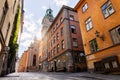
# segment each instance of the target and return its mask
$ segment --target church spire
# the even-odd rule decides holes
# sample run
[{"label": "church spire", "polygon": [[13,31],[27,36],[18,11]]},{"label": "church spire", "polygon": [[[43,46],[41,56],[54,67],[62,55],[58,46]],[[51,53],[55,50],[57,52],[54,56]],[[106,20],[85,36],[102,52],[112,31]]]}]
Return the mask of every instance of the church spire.
[{"label": "church spire", "polygon": [[46,12],[45,16],[52,17],[53,17],[53,10],[50,8],[46,10]]}]

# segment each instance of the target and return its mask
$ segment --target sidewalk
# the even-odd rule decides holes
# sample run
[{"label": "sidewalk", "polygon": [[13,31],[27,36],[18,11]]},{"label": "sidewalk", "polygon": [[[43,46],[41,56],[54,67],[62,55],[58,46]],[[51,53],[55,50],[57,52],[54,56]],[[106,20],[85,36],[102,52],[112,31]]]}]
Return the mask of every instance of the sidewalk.
[{"label": "sidewalk", "polygon": [[120,75],[116,75],[106,74],[107,75],[103,74],[98,74],[85,72],[80,72],[82,73],[74,73],[70,75],[73,76],[74,76],[88,78],[92,78],[100,80],[120,80]]}]

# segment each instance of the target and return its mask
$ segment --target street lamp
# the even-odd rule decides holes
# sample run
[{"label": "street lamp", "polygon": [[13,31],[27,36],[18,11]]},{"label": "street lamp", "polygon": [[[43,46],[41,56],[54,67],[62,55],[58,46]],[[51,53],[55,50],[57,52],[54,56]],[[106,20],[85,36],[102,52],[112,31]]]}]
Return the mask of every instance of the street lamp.
[{"label": "street lamp", "polygon": [[103,34],[101,35],[99,31],[98,33],[97,29],[95,33],[96,37],[99,37],[103,42],[104,40],[104,35]]}]

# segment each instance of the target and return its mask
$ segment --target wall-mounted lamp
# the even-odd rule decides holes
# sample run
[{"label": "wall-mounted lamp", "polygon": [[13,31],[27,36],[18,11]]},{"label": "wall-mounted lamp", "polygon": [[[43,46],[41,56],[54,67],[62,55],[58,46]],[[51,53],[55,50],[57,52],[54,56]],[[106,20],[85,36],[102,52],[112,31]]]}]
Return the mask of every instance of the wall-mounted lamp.
[{"label": "wall-mounted lamp", "polygon": [[104,41],[104,35],[101,35],[99,31],[98,33],[97,29],[95,33],[96,37],[98,37],[102,40]]}]

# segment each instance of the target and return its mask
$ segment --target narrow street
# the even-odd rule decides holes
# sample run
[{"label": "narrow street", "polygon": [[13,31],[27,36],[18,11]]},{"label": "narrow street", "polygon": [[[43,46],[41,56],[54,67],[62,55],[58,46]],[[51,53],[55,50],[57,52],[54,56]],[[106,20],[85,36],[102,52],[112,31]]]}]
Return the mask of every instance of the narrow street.
[{"label": "narrow street", "polygon": [[90,74],[85,72],[81,73],[60,73],[62,72],[58,73],[54,72],[48,72],[50,73],[46,72],[47,73],[43,72],[44,73],[36,72],[37,73],[33,72],[29,72],[27,73],[14,73],[10,74],[5,77],[1,77],[0,80],[120,80],[120,76],[118,75],[119,76],[115,75],[108,75],[94,74]]}]

